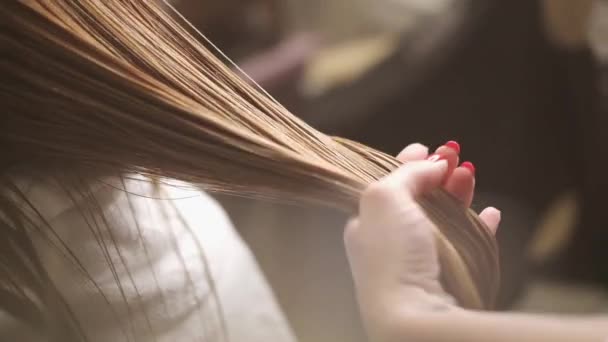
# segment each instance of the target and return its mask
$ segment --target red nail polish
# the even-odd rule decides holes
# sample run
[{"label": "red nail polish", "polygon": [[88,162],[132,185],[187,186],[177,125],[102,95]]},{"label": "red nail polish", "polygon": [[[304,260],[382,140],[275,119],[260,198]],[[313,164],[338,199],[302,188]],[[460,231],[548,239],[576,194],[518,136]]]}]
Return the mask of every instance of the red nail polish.
[{"label": "red nail polish", "polygon": [[466,168],[474,175],[475,175],[475,167],[472,162],[466,161],[459,166]]},{"label": "red nail polish", "polygon": [[460,153],[460,146],[458,142],[452,140],[445,143],[444,146],[446,146],[454,150],[458,153]]},{"label": "red nail polish", "polygon": [[439,154],[433,154],[429,156],[428,155],[427,160],[434,162],[441,160],[443,160],[446,158],[443,155]]}]

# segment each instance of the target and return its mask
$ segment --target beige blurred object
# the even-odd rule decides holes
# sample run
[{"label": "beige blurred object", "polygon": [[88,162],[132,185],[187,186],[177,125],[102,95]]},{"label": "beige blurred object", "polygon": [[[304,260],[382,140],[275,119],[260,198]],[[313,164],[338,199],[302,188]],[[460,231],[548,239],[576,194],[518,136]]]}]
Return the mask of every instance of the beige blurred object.
[{"label": "beige blurred object", "polygon": [[536,264],[540,264],[545,261],[558,254],[564,248],[566,244],[573,236],[578,215],[579,207],[576,194],[572,191],[568,191],[555,199],[542,216],[528,249],[528,256],[531,261]]},{"label": "beige blurred object", "polygon": [[390,34],[386,34],[350,41],[327,48],[319,52],[313,59],[309,61],[302,82],[302,91],[309,96],[313,96],[321,94],[346,83],[350,83],[389,56],[395,49],[397,45],[397,36]]},{"label": "beige blurred object", "polygon": [[350,273],[343,244],[342,231],[344,220],[341,214],[330,211],[284,206],[262,202],[251,202],[236,198],[224,197],[221,202],[233,213],[239,213],[232,217],[242,236],[252,250],[267,279],[273,288],[279,302],[300,342],[364,342],[366,339],[361,326]]},{"label": "beige blurred object", "polygon": [[286,0],[285,5],[287,17],[285,21],[291,30],[316,30],[331,42],[337,42],[354,39],[362,35],[379,34],[389,32],[402,33],[415,28],[417,24],[431,16],[442,14],[455,0],[309,0],[305,1],[295,0]]},{"label": "beige blurred object", "polygon": [[[572,283],[566,283],[534,277],[529,282],[523,295],[515,304],[513,309],[517,311],[536,313],[583,314],[608,314],[608,293],[603,289],[596,286]],[[561,252],[573,235],[579,212],[579,205],[575,191],[568,191],[557,197],[550,205],[541,219],[535,234],[528,249],[528,256],[534,264],[541,264]]]},{"label": "beige blurred object", "polygon": [[604,314],[608,313],[608,293],[603,289],[596,287],[577,284],[567,284],[540,279],[537,279],[530,282],[524,295],[515,305],[513,309],[518,311],[536,313],[581,314]]},{"label": "beige blurred object", "polygon": [[597,56],[603,61],[608,61],[608,0],[603,0],[601,1],[596,1],[594,4],[591,15],[590,32],[590,39],[592,48]]},{"label": "beige blurred object", "polygon": [[370,14],[370,18],[371,26],[378,30],[399,33],[407,32],[416,28],[422,22],[436,16],[444,14],[455,1],[453,0],[355,0],[358,5],[366,9],[365,12]]},{"label": "beige blurred object", "polygon": [[330,43],[334,43],[354,38],[362,34],[366,34],[370,33],[370,29],[367,23],[368,14],[352,0],[285,0],[284,4],[286,29],[290,31],[309,31],[313,30],[322,36],[324,40]]},{"label": "beige blurred object", "polygon": [[574,48],[588,44],[589,21],[594,3],[594,0],[542,0],[545,27],[548,37],[554,44],[567,48]]}]

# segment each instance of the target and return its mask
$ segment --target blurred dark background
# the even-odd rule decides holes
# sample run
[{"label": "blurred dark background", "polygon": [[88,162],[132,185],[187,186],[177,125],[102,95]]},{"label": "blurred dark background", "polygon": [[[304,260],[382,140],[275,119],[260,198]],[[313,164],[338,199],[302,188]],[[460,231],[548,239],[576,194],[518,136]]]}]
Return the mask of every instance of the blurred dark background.
[{"label": "blurred dark background", "polygon": [[[503,278],[499,309],[564,312],[608,312],[608,226],[608,211],[604,207],[603,195],[607,193],[608,135],[604,133],[608,127],[608,1],[526,0],[501,1],[495,0],[175,0],[174,6],[257,82],[295,114],[325,133],[354,139],[394,155],[408,143],[419,142],[435,147],[450,139],[461,143],[464,158],[473,161],[477,168],[477,195],[473,206],[478,209],[491,205],[501,208],[504,218],[498,236],[501,252]],[[298,208],[226,197],[218,197],[257,257],[300,341],[363,341],[342,244],[341,228],[346,217],[318,208]]]}]

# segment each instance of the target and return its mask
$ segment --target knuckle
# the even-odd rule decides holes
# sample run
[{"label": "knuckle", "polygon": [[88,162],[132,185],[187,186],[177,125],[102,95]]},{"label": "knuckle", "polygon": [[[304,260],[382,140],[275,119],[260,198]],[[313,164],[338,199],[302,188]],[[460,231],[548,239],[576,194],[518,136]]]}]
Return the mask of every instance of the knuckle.
[{"label": "knuckle", "polygon": [[364,203],[370,201],[384,201],[389,199],[392,197],[395,190],[391,183],[383,180],[372,183],[368,186],[364,191],[362,195],[362,200]]},{"label": "knuckle", "polygon": [[419,186],[421,181],[422,176],[424,171],[423,171],[422,167],[426,161],[423,161],[409,168],[405,169],[403,173],[402,180],[403,188],[411,192],[415,192]]}]

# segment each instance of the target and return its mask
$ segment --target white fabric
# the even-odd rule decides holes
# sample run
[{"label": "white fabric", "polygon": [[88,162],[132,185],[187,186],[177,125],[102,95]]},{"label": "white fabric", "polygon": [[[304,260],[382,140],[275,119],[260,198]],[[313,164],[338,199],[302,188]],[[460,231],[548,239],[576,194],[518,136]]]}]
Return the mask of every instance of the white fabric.
[{"label": "white fabric", "polygon": [[[251,253],[235,231],[226,215],[212,198],[183,184],[161,185],[140,178],[121,181],[117,179],[111,180],[111,185],[99,185],[94,192],[95,201],[103,211],[103,216],[92,214],[90,201],[76,200],[88,206],[75,207],[60,187],[35,187],[29,191],[29,196],[43,212],[57,233],[86,269],[107,299],[105,299],[74,262],[70,262],[44,239],[35,237],[35,244],[47,269],[79,319],[91,341],[109,342],[128,341],[172,341],[291,342],[295,339],[269,287]],[[218,298],[214,298],[210,285],[210,278],[216,286]],[[222,311],[228,333],[227,337],[222,334],[222,319]],[[6,324],[5,333],[16,327]]]}]

